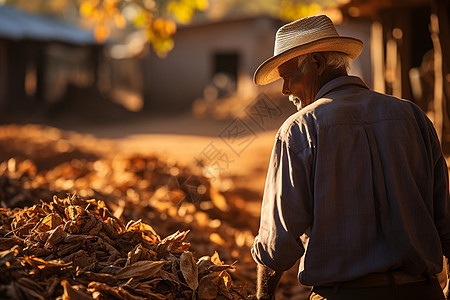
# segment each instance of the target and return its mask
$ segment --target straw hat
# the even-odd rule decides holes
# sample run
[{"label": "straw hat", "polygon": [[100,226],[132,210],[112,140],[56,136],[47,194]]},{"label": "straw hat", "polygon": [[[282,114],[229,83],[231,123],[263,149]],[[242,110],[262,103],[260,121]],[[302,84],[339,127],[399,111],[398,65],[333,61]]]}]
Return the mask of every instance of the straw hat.
[{"label": "straw hat", "polygon": [[300,19],[283,26],[277,31],[274,50],[274,56],[266,60],[259,66],[254,75],[254,82],[258,85],[264,85],[272,82],[280,78],[278,68],[282,64],[293,58],[307,53],[329,51],[336,51],[348,54],[351,59],[357,58],[361,52],[364,44],[359,39],[339,36],[331,20],[326,15],[318,15]]}]

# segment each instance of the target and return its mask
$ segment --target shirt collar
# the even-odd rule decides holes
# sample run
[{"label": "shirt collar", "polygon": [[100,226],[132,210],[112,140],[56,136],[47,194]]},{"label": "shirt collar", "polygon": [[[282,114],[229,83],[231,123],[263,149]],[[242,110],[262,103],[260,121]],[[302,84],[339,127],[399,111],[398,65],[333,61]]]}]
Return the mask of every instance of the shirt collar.
[{"label": "shirt collar", "polygon": [[346,85],[358,85],[364,88],[368,89],[367,85],[358,77],[354,76],[349,76],[345,75],[347,76],[342,76],[334,79],[328,82],[324,85],[322,87],[318,92],[315,98],[315,100],[322,98],[327,94],[333,90],[339,87]]}]

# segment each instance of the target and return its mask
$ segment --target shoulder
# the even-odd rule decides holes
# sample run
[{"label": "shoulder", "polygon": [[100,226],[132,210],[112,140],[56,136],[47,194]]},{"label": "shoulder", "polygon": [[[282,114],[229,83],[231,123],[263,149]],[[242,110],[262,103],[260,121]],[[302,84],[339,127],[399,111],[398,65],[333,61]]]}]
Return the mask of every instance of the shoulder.
[{"label": "shoulder", "polygon": [[299,152],[307,148],[314,147],[315,141],[317,134],[317,124],[315,116],[312,110],[306,108],[290,116],[282,125],[277,132],[276,139],[283,142],[291,149],[295,152]]}]

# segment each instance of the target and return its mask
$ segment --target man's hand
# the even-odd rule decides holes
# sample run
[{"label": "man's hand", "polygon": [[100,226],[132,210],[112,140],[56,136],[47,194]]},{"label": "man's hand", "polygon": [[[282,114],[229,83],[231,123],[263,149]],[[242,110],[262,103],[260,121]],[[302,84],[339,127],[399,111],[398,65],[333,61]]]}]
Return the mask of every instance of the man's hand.
[{"label": "man's hand", "polygon": [[265,299],[263,300],[275,299],[274,296],[283,272],[273,270],[268,267],[258,263],[257,274],[257,288],[256,295],[257,299]]}]

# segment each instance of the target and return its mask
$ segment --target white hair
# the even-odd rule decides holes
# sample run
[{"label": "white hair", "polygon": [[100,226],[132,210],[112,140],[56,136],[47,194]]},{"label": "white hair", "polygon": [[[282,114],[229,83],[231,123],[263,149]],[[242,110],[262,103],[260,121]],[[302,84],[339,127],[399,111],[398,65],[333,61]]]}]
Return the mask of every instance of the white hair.
[{"label": "white hair", "polygon": [[[332,69],[337,69],[344,68],[348,72],[349,69],[351,65],[351,61],[350,57],[346,54],[342,52],[332,51],[328,51],[324,52],[320,52],[323,56],[325,59],[327,66]],[[312,53],[309,53],[304,55],[298,56],[298,67],[301,71],[301,72],[305,73],[306,69],[306,64],[304,63],[307,57],[312,55]]]}]

